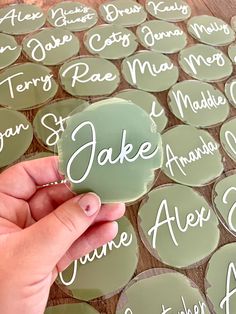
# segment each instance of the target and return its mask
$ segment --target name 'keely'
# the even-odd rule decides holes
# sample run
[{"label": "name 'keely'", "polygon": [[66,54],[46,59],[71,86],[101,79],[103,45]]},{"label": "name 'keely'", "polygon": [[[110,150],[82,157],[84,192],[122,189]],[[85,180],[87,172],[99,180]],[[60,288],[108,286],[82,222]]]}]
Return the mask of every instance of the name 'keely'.
[{"label": "name 'keely'", "polygon": [[[126,142],[127,134],[127,130],[122,130],[121,140],[118,141],[121,143],[118,156],[113,156],[113,151],[112,147],[108,147],[103,149],[98,153],[96,155],[96,147],[97,139],[96,130],[92,122],[86,121],[77,126],[71,133],[71,140],[76,143],[76,138],[79,138],[81,129],[87,128],[89,132],[92,136],[90,141],[83,145],[78,148],[72,155],[69,159],[66,170],[67,176],[70,181],[77,184],[83,182],[88,176],[95,161],[101,166],[108,164],[114,165],[118,163],[122,164],[127,163],[133,163],[139,158],[146,160],[153,158],[159,151],[159,146],[156,146],[153,148],[151,143],[147,141],[139,144],[139,149],[134,153],[134,148],[132,144]],[[90,153],[90,157],[88,161],[87,167],[80,178],[76,178],[73,176],[72,169],[73,164],[77,162],[80,154],[85,152],[87,149]]]}]

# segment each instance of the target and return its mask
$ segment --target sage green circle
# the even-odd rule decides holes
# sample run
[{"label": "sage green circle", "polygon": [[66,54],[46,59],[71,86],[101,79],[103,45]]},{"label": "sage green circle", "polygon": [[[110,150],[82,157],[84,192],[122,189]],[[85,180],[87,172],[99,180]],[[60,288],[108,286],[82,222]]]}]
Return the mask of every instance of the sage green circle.
[{"label": "sage green circle", "polygon": [[62,304],[51,307],[46,308],[46,310],[44,314],[98,314],[100,313],[93,308],[93,307],[86,303],[74,303],[72,304]]},{"label": "sage green circle", "polygon": [[223,158],[219,151],[219,145],[207,131],[198,129],[194,127],[186,125],[178,125],[166,131],[162,136],[164,155],[162,170],[166,175],[174,181],[185,185],[194,186],[202,186],[210,183],[219,176],[220,176],[224,169]]},{"label": "sage green circle", "polygon": [[0,34],[0,69],[2,69],[10,65],[16,61],[19,57],[21,53],[22,48],[21,47],[16,41],[14,37],[6,34]]},{"label": "sage green circle", "polygon": [[63,99],[57,100],[39,109],[37,113],[34,118],[33,122],[34,132],[40,144],[47,149],[53,152],[57,152],[57,143],[65,129],[66,122],[69,118],[72,112],[76,109],[82,110],[88,106],[88,104],[86,101],[74,98],[69,98],[67,99]]},{"label": "sage green circle", "polygon": [[84,4],[77,1],[73,2],[74,1],[67,1],[65,2],[60,2],[54,5],[48,10],[47,17],[47,21],[54,27],[59,28],[63,28],[73,32],[82,31],[90,28],[96,24],[98,20],[98,16],[96,10],[89,6]]},{"label": "sage green circle", "polygon": [[233,67],[231,62],[227,56],[220,50],[214,47],[201,44],[196,44],[182,50],[179,54],[179,63],[184,72],[185,72],[190,76],[194,78],[202,81],[211,82],[215,82],[224,80],[230,76],[233,71]]},{"label": "sage green circle", "polygon": [[236,117],[234,117],[229,120],[225,122],[222,126],[220,130],[220,141],[222,146],[224,150],[231,159],[236,162]]},{"label": "sage green circle", "polygon": [[119,25],[100,25],[91,29],[85,34],[84,39],[84,43],[88,51],[92,54],[97,55],[103,58],[110,59],[120,59],[128,56],[134,53],[138,46],[137,38],[132,31],[126,28]]},{"label": "sage green circle", "polygon": [[178,52],[182,49],[187,45],[187,36],[181,28],[174,24],[165,21],[152,20],[142,23],[144,24],[139,25],[136,31],[137,36],[140,42],[145,48],[162,53],[170,54]]},{"label": "sage green circle", "polygon": [[168,96],[168,104],[172,112],[177,118],[186,123],[196,127],[209,127],[214,126],[226,120],[229,114],[230,108],[228,100],[222,92],[212,85],[204,82],[193,80],[187,80],[178,83],[172,87],[169,91]]},{"label": "sage green circle", "polygon": [[10,67],[1,72],[0,77],[0,104],[11,109],[18,110],[28,110],[36,107],[46,102],[54,97],[57,91],[58,86],[53,76],[51,69],[41,65],[33,63],[28,62],[28,63],[17,64]]},{"label": "sage green circle", "polygon": [[229,171],[221,176],[215,183],[212,192],[212,201],[216,212],[219,218],[222,223],[227,229],[230,232],[236,237],[236,225],[235,206],[235,202],[236,180],[236,175],[235,171]]},{"label": "sage green circle", "polygon": [[230,58],[234,65],[235,63],[236,65],[236,43],[231,44],[228,48],[228,54]]},{"label": "sage green circle", "polygon": [[236,109],[236,76],[233,76],[226,82],[225,87],[225,93],[232,106],[234,106]]},{"label": "sage green circle", "polygon": [[[67,121],[67,126],[58,142],[59,162],[59,166],[60,170],[71,183],[71,189],[78,194],[90,191],[97,193],[100,197],[103,203],[118,202],[129,202],[134,201],[144,195],[153,183],[155,176],[155,170],[161,167],[162,161],[162,156],[161,137],[157,130],[154,122],[145,111],[136,105],[129,101],[117,98],[109,98],[95,103],[80,112],[73,115]],[[144,148],[145,154],[140,153]],[[141,125],[138,129],[136,125]]]},{"label": "sage green circle", "polygon": [[3,108],[1,108],[0,111],[0,167],[4,167],[12,163],[22,156],[26,152],[30,145],[32,141],[33,137],[33,131],[32,127],[30,123],[25,116],[25,115],[19,112]]},{"label": "sage green circle", "polygon": [[0,32],[9,34],[16,35],[26,34],[34,31],[40,28],[44,25],[46,21],[46,17],[43,11],[40,7],[34,5],[28,4],[23,4],[19,4],[9,5],[5,7],[0,9]]},{"label": "sage green circle", "polygon": [[128,89],[119,92],[114,95],[118,98],[120,98],[132,101],[135,104],[139,106],[144,110],[146,111],[156,124],[156,127],[158,132],[162,132],[165,128],[168,122],[168,118],[167,117],[165,111],[163,107],[154,95],[150,93],[144,91],[132,89]]},{"label": "sage green circle", "polygon": [[147,13],[146,12],[141,4],[133,0],[111,0],[101,4],[99,7],[99,12],[101,17],[106,23],[111,24],[119,25],[127,27],[135,26],[140,24],[145,21],[147,17]]},{"label": "sage green circle", "polygon": [[41,63],[45,65],[57,65],[78,54],[80,47],[80,43],[78,38],[72,33],[66,30],[57,28],[46,28],[36,33],[32,34],[24,38],[22,42],[23,50],[29,59],[37,63]]},{"label": "sage green circle", "polygon": [[236,16],[233,16],[231,19],[231,26],[236,33]]},{"label": "sage green circle", "polygon": [[176,83],[179,77],[179,72],[178,67],[174,65],[170,59],[166,56],[160,53],[152,51],[140,51],[135,54],[131,56],[124,59],[121,66],[122,75],[127,82],[134,87],[143,90],[151,92],[158,92],[166,90]]},{"label": "sage green circle", "polygon": [[182,268],[193,267],[203,263],[208,256],[217,248],[219,242],[220,234],[218,226],[218,220],[214,212],[204,197],[190,187],[184,186],[177,184],[171,184],[160,186],[148,193],[147,197],[142,202],[139,209],[138,218],[139,233],[144,244],[151,254],[163,263],[176,268]]},{"label": "sage green circle", "polygon": [[165,0],[161,1],[157,0],[146,0],[145,5],[146,9],[150,15],[151,15],[156,18],[161,20],[165,20],[171,22],[177,22],[182,21],[188,19],[191,15],[191,7],[185,1],[181,0]]},{"label": "sage green circle", "polygon": [[[132,277],[136,269],[138,261],[139,254],[137,238],[133,226],[125,216],[118,221],[119,230],[115,239],[102,247],[81,258],[75,263],[68,267],[57,280],[58,285],[63,291],[77,299],[87,301],[103,296],[108,296],[116,293],[128,283]],[[63,285],[63,280],[66,284],[71,283],[70,285]],[[72,284],[72,279],[74,280]]]},{"label": "sage green circle", "polygon": [[235,33],[229,25],[221,19],[214,16],[204,15],[195,16],[188,20],[187,27],[189,33],[192,37],[201,42],[207,44],[215,46],[223,46],[227,45],[231,43],[235,40]]},{"label": "sage green circle", "polygon": [[[233,294],[229,298],[229,311],[226,310],[227,302],[228,301],[224,302],[224,298],[227,297],[227,280],[229,284],[228,291],[232,293],[235,286],[235,279],[236,257],[236,243],[231,243],[223,246],[215,252],[208,263],[206,271],[205,280],[205,291],[209,306],[212,313],[222,314],[229,313],[235,313],[236,309],[236,300]],[[220,304],[223,304],[221,309]]]},{"label": "sage green circle", "polygon": [[186,276],[173,270],[164,268],[159,268],[155,269],[150,269],[140,274],[132,280],[122,293],[118,302],[116,310],[116,314],[154,314],[152,313],[164,314],[168,313],[189,314],[193,313],[210,314],[206,301],[198,287]]},{"label": "sage green circle", "polygon": [[114,92],[118,87],[120,83],[120,76],[119,71],[115,65],[111,62],[103,58],[87,56],[88,57],[82,57],[76,58],[63,64],[60,69],[59,72],[60,81],[62,86],[65,91],[74,96],[101,96],[108,95]]}]

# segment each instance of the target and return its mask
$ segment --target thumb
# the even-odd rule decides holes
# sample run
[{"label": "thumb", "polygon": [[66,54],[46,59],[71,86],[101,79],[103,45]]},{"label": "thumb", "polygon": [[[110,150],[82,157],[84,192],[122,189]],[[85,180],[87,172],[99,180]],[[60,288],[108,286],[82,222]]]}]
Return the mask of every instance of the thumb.
[{"label": "thumb", "polygon": [[[62,204],[55,210],[28,228],[24,230],[24,241],[27,245],[27,251],[31,265],[36,262],[40,267],[41,270],[52,271],[58,262],[65,254],[73,243],[75,241],[87,230],[94,221],[101,207],[101,202],[99,197],[93,193],[87,193],[73,198]],[[33,259],[37,259],[37,261],[33,261]]]}]

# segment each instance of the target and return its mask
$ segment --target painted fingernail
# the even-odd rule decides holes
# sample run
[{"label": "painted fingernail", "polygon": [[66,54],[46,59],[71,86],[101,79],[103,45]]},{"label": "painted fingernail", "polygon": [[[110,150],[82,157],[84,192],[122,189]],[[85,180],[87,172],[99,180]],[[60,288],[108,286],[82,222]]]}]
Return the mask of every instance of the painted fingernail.
[{"label": "painted fingernail", "polygon": [[98,212],[101,207],[101,203],[100,199],[96,194],[92,193],[88,193],[84,195],[79,199],[78,203],[80,207],[84,212],[87,216],[92,216],[97,212]]}]

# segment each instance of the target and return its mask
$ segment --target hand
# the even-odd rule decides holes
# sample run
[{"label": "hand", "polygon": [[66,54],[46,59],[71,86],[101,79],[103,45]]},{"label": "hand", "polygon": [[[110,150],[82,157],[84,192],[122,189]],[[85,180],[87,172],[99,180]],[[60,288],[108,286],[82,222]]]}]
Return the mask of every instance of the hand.
[{"label": "hand", "polygon": [[113,239],[117,233],[117,223],[113,221],[124,215],[125,207],[122,203],[101,205],[99,197],[92,193],[76,196],[63,184],[41,187],[48,183],[58,181],[62,179],[58,172],[58,157],[49,157],[36,160],[20,163],[6,170],[0,174],[0,314],[43,314],[47,303],[50,287],[56,278],[59,272],[63,271],[74,260],[79,258]]}]

